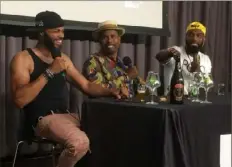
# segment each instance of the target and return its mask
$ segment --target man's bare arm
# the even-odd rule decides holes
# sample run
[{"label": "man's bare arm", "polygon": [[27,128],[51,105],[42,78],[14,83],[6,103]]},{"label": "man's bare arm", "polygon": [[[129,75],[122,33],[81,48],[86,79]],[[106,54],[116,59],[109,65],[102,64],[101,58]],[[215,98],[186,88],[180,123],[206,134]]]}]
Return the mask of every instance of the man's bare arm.
[{"label": "man's bare arm", "polygon": [[27,54],[26,52],[19,52],[12,60],[10,66],[11,87],[11,90],[13,95],[13,99],[18,108],[22,108],[29,103],[35,99],[35,98],[43,88],[46,84],[47,82],[46,78],[42,75],[41,75],[34,81],[30,83],[30,77],[29,66],[30,58]]},{"label": "man's bare arm", "polygon": [[75,84],[76,85],[85,93],[89,95],[96,96],[118,96],[116,97],[120,98],[115,91],[113,91],[109,89],[103,88],[101,85],[89,82],[74,66],[70,59],[66,56],[62,56],[65,60],[67,64],[66,64],[67,66],[66,73]]}]

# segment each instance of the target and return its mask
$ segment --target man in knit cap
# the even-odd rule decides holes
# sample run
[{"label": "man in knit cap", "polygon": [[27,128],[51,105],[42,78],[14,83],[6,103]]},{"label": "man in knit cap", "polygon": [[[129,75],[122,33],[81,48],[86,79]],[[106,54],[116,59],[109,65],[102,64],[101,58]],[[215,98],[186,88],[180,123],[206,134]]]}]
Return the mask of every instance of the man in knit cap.
[{"label": "man in knit cap", "polygon": [[172,75],[174,71],[175,65],[175,56],[180,55],[180,59],[182,70],[182,74],[184,78],[184,94],[188,96],[188,88],[189,84],[193,81],[193,72],[197,72],[201,71],[203,72],[210,73],[212,68],[211,63],[209,56],[201,52],[202,49],[205,43],[206,31],[206,27],[202,24],[199,22],[191,22],[187,27],[186,31],[185,46],[173,46],[167,49],[161,50],[156,56],[157,60],[163,65],[164,65],[164,90],[165,88],[164,94],[167,95]]}]

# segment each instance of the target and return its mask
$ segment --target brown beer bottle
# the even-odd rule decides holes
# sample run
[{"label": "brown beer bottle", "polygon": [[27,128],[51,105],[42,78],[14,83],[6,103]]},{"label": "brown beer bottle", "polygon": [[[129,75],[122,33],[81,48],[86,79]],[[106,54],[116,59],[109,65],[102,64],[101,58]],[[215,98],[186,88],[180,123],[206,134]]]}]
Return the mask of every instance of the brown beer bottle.
[{"label": "brown beer bottle", "polygon": [[176,61],[175,65],[175,69],[173,75],[171,79],[170,92],[170,103],[173,104],[183,104],[184,100],[184,81],[183,77],[182,72],[180,61],[180,55],[179,55],[175,57]]}]

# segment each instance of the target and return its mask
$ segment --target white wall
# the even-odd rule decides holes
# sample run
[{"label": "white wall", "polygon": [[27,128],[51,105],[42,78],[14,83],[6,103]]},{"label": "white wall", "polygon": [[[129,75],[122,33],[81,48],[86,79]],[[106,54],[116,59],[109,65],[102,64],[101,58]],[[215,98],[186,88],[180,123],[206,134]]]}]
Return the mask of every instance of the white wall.
[{"label": "white wall", "polygon": [[68,20],[88,22],[101,22],[107,20],[116,20],[120,25],[135,26],[157,28],[162,28],[162,1],[1,1],[1,8],[0,13],[3,14],[15,15],[30,16],[34,17],[38,13],[45,10],[49,10],[54,11],[61,15],[62,19]]},{"label": "white wall", "polygon": [[228,135],[221,135],[220,138],[220,167],[231,167],[231,134],[226,134]]}]

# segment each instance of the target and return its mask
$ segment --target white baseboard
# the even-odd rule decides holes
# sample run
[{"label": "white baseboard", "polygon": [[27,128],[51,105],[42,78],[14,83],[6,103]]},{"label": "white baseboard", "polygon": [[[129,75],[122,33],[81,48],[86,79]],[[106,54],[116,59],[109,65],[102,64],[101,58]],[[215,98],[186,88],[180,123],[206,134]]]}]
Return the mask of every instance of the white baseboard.
[{"label": "white baseboard", "polygon": [[227,134],[225,135],[221,135],[220,138],[220,167],[231,167],[231,134]]}]

